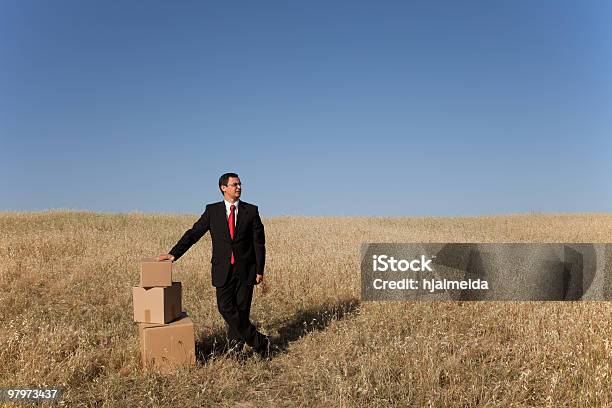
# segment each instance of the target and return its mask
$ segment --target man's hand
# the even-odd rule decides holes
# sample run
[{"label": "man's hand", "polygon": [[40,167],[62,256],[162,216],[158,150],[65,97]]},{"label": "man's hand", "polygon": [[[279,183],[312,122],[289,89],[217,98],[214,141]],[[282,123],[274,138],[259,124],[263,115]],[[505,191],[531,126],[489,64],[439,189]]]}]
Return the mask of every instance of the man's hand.
[{"label": "man's hand", "polygon": [[259,274],[257,274],[256,277],[256,281],[255,283],[256,285],[262,282],[263,282],[264,276]]},{"label": "man's hand", "polygon": [[170,260],[172,262],[174,261],[175,257],[169,254],[161,254],[154,258],[157,262],[166,260]]}]

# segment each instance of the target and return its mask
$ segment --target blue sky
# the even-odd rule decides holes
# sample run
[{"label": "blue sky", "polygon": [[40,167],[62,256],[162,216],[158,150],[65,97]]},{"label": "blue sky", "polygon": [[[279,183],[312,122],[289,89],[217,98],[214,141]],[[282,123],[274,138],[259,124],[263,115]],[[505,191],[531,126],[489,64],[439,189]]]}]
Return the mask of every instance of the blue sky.
[{"label": "blue sky", "polygon": [[1,0],[0,5],[0,210],[83,209],[91,211],[201,213],[205,203],[221,199],[216,183],[221,172],[238,171],[244,185],[243,200],[259,204],[263,215],[360,215],[383,216],[468,215],[534,212],[612,212],[612,24],[612,4],[608,1],[453,1],[171,2],[41,1]]}]

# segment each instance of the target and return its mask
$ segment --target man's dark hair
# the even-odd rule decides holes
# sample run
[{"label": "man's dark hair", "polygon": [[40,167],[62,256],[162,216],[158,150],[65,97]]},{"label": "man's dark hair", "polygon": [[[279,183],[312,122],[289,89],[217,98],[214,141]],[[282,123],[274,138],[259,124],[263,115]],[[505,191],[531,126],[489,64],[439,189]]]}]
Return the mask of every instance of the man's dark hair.
[{"label": "man's dark hair", "polygon": [[221,188],[221,186],[227,186],[229,178],[234,177],[234,178],[238,178],[239,177],[237,173],[233,173],[232,172],[228,173],[224,173],[219,179],[219,188],[221,191],[221,192],[223,196],[223,191]]}]

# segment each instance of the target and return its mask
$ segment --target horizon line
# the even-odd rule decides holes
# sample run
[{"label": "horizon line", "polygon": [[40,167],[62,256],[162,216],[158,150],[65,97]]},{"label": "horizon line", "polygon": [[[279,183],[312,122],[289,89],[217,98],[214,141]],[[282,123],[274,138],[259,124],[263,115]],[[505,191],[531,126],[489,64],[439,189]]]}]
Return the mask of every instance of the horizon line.
[{"label": "horizon line", "polygon": [[[292,214],[266,215],[262,215],[262,218],[282,218],[286,217],[305,218],[379,218],[383,219],[398,218],[468,218],[491,217],[510,217],[533,216],[586,216],[590,215],[603,216],[612,216],[612,212],[561,212],[529,211],[526,212],[492,213],[456,215],[369,215],[314,215]],[[0,215],[42,215],[48,213],[61,213],[92,214],[113,216],[118,215],[137,215],[160,216],[197,216],[202,214],[189,212],[147,212],[139,210],[123,211],[99,211],[83,209],[57,208],[48,208],[50,209],[30,210],[8,210],[0,209]]]}]

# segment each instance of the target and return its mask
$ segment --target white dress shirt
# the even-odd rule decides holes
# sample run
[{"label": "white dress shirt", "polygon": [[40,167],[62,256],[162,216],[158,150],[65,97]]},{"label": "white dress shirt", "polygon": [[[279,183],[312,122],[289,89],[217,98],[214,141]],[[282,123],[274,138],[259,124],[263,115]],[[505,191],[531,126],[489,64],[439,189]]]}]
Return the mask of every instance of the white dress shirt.
[{"label": "white dress shirt", "polygon": [[[233,205],[235,206],[234,213],[234,226],[236,226],[238,214],[238,206],[239,200],[237,200]],[[229,219],[230,211],[230,206],[233,204],[224,199],[224,201],[226,209],[226,218]]]}]

